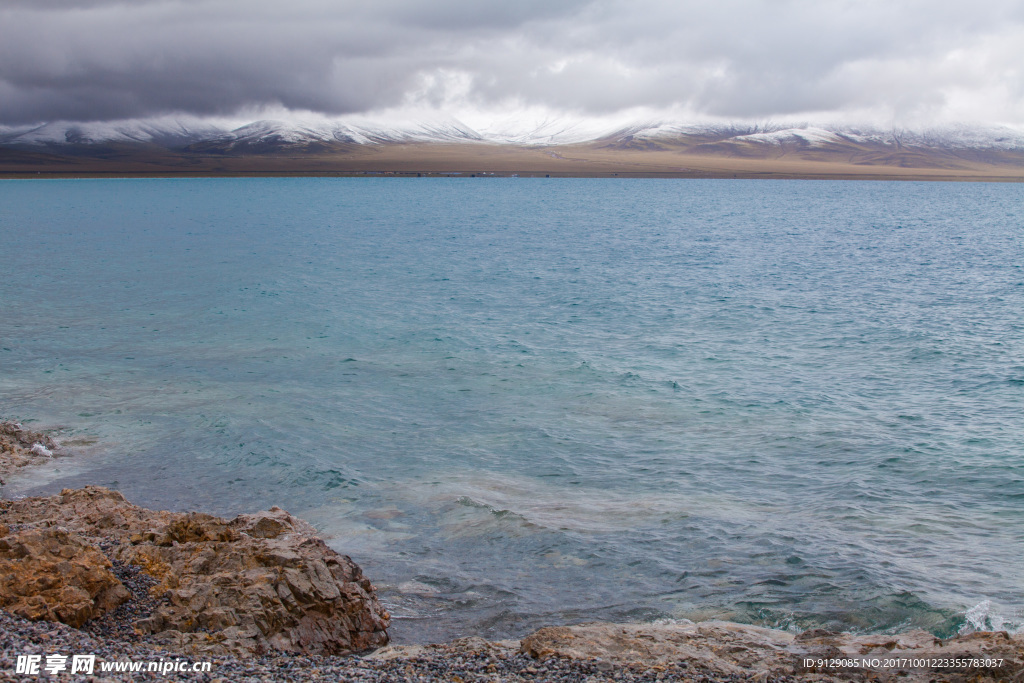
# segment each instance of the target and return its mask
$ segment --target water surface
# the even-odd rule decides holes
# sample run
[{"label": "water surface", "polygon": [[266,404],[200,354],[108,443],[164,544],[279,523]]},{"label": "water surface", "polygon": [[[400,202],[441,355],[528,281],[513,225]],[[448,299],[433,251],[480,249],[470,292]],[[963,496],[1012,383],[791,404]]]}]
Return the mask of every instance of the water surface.
[{"label": "water surface", "polygon": [[0,278],[0,386],[3,416],[62,429],[80,455],[12,479],[3,495],[14,496],[94,483],[116,487],[144,506],[234,514],[278,504],[311,521],[380,584],[400,642],[468,635],[515,636],[540,625],[599,619],[724,618],[778,626],[887,631],[919,626],[946,635],[965,625],[1019,627],[1024,585],[1024,186],[1003,184],[777,181],[522,179],[282,179],[0,181],[0,232],[7,252]]}]

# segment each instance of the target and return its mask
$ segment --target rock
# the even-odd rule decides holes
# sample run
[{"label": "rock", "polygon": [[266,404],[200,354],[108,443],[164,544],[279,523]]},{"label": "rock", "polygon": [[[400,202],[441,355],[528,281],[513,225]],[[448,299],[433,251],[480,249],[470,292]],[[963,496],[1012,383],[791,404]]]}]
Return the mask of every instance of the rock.
[{"label": "rock", "polygon": [[376,599],[374,587],[352,560],[335,552],[315,536],[313,528],[279,508],[227,520],[200,513],[153,512],[128,503],[121,494],[97,486],[64,491],[58,496],[0,502],[0,520],[7,524],[66,528],[97,544],[102,543],[111,559],[138,567],[157,582],[149,591],[161,600],[149,615],[135,621],[135,628],[151,640],[185,652],[209,654],[261,653],[273,650],[306,654],[342,654],[386,645],[390,617]]},{"label": "rock", "polygon": [[60,446],[50,437],[42,433],[26,429],[17,423],[5,421],[0,423],[0,485],[4,484],[3,475],[24,466],[38,463],[53,456]]},{"label": "rock", "polygon": [[754,664],[762,662],[762,668],[771,660],[779,668],[790,664],[793,657],[784,650],[795,637],[786,632],[725,622],[703,622],[698,624],[659,625],[653,624],[620,625],[606,624],[589,624],[580,626],[543,628],[523,640],[521,646],[523,652],[540,659],[557,656],[579,659],[600,659],[623,664],[632,662],[650,666],[685,661],[721,674],[739,674],[750,670]]},{"label": "rock", "polygon": [[[796,635],[787,632],[726,622],[704,622],[684,624],[636,624],[622,625],[598,623],[575,626],[543,628],[521,641],[522,652],[541,660],[555,657],[583,660],[599,659],[620,665],[639,664],[653,668],[683,662],[693,668],[724,676],[746,676],[769,680],[782,677],[811,680],[841,680],[960,681],[1018,680],[1024,677],[1024,634],[979,633],[943,640],[921,630],[888,636],[864,636],[815,630]],[[817,662],[830,659],[855,660],[863,665],[852,667],[820,666]],[[911,662],[906,666],[892,666],[891,661]]]},{"label": "rock", "polygon": [[81,537],[58,528],[26,529],[14,532],[0,528],[4,533],[0,540],[0,607],[25,618],[58,621],[76,627],[116,607],[129,598],[129,592],[111,572],[111,562],[100,551],[86,543]]}]

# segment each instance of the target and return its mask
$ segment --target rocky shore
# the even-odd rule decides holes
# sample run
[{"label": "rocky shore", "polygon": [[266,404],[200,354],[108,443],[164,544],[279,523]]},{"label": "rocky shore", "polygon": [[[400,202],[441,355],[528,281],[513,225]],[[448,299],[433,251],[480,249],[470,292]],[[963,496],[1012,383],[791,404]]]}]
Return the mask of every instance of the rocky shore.
[{"label": "rocky shore", "polygon": [[[116,491],[91,486],[46,497],[0,500],[0,681],[33,680],[24,671],[33,655],[43,677],[50,657],[69,680],[330,681],[804,681],[1024,681],[1024,635],[977,633],[942,641],[925,632],[863,636],[814,630],[799,634],[725,622],[641,624],[591,624],[547,627],[516,642],[465,638],[441,645],[388,645],[390,617],[356,563],[325,545],[308,524],[277,508],[228,520],[204,514],[152,511],[132,504]],[[0,426],[0,472],[52,456],[59,446],[43,434],[6,422]],[[69,673],[73,655],[94,655],[93,675]],[[138,672],[108,670],[133,663],[144,667]]]}]

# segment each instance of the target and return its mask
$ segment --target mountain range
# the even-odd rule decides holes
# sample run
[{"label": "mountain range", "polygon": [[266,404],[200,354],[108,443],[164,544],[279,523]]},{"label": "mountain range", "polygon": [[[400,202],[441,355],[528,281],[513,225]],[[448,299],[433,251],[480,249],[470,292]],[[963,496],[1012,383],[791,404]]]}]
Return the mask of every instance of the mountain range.
[{"label": "mountain range", "polygon": [[0,174],[43,174],[137,173],[142,174],[335,173],[593,175],[860,177],[907,177],[1024,179],[1024,131],[1004,126],[950,125],[919,130],[865,126],[794,123],[693,123],[661,120],[641,121],[605,129],[585,120],[550,118],[524,123],[514,117],[476,129],[454,118],[436,116],[383,122],[366,119],[259,120],[246,123],[173,117],[88,123],[52,122],[32,126],[0,127]]}]

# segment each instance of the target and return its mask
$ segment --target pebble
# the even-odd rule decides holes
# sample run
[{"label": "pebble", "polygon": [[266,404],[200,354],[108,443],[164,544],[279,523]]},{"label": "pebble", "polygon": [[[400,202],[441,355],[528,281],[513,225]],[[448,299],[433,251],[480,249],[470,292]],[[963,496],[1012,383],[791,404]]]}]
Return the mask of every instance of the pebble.
[{"label": "pebble", "polygon": [[[109,638],[114,638],[130,642],[140,640],[132,624],[137,621],[149,617],[157,605],[167,601],[166,598],[153,598],[148,589],[159,581],[144,573],[138,565],[127,564],[112,559],[112,572],[130,592],[131,598],[115,609],[84,624],[83,629],[94,635]],[[109,549],[100,543],[101,549],[105,552]]]},{"label": "pebble", "polygon": [[[51,680],[83,682],[97,680],[107,683],[135,681],[185,681],[239,683],[306,681],[344,681],[348,683],[395,683],[404,681],[482,683],[486,682],[603,683],[614,681],[630,683],[653,683],[657,681],[685,681],[697,683],[729,683],[746,679],[671,665],[659,672],[644,666],[613,666],[607,661],[551,658],[541,662],[509,647],[496,654],[493,648],[465,650],[446,645],[429,646],[415,654],[385,660],[367,659],[360,655],[338,656],[293,656],[279,655],[246,658],[218,657],[210,659],[212,665],[210,673],[100,673],[98,663],[93,676],[62,674],[58,680],[47,676],[31,677],[15,674],[17,656],[31,654],[64,654],[95,654],[98,661],[206,661],[156,649],[134,633],[130,638],[121,624],[90,625],[87,630],[78,630],[59,623],[27,621],[0,610],[0,682]],[[768,679],[785,683],[791,678]]]}]

